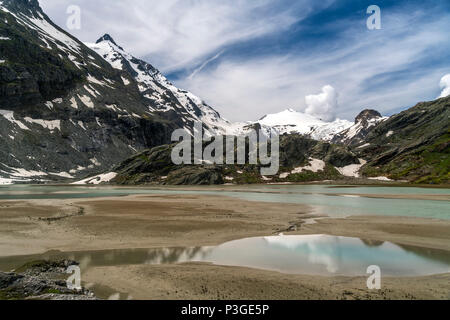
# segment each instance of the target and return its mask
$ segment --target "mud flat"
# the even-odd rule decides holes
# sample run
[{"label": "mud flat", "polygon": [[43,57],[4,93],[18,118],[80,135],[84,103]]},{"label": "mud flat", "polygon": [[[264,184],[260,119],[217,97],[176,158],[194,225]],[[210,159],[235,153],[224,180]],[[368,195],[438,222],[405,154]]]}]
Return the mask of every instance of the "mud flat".
[{"label": "mud flat", "polygon": [[[304,222],[316,217],[311,207],[299,204],[265,203],[218,196],[196,195],[131,195],[133,196],[89,199],[49,200],[0,200],[0,257],[40,254],[50,250],[58,250],[66,252],[93,250],[176,247],[214,246],[228,241],[250,237],[275,235],[281,232],[288,234],[326,234],[359,238],[376,242],[389,241],[406,246],[416,246],[450,251],[450,221],[418,218],[374,216],[353,216],[343,219],[334,219],[323,217],[312,224]],[[276,272],[237,267],[228,267],[199,263],[170,265],[125,265],[90,268],[83,275],[83,280],[107,287],[116,292],[124,292],[139,299],[361,299],[450,299],[450,274],[408,278],[385,278],[381,291],[367,291],[365,277],[325,277],[283,274]]]},{"label": "mud flat", "polygon": [[382,290],[368,290],[366,285],[367,277],[325,277],[302,275],[293,275],[254,269],[194,263],[176,265],[134,265],[115,267],[104,267],[92,269],[83,276],[84,280],[94,282],[114,289],[125,297],[136,299],[168,300],[177,299],[183,300],[190,299],[201,300],[220,299],[237,300],[241,299],[260,300],[318,300],[323,299],[344,300],[367,299],[371,300],[398,299],[450,299],[450,274],[437,275],[424,277],[396,278],[382,278]]}]

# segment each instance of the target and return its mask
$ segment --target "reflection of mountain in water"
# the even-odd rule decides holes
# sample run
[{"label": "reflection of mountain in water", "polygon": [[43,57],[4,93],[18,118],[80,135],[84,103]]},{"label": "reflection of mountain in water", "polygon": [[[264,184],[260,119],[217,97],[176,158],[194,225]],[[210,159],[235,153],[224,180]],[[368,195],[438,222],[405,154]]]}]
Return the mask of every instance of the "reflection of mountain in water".
[{"label": "reflection of mountain in water", "polygon": [[450,271],[450,251],[446,250],[438,249],[433,249],[421,247],[417,247],[413,246],[399,244],[398,246],[400,247],[406,251],[411,252],[417,255],[418,256],[431,260],[443,263],[449,265],[449,273]]},{"label": "reflection of mountain in water", "polygon": [[51,251],[41,255],[33,255],[9,258],[0,258],[0,270],[9,271],[14,268],[30,261],[43,260],[70,259],[79,262],[82,271],[90,267],[105,266],[130,265],[151,264],[171,264],[192,261],[203,261],[207,255],[214,248],[204,247],[195,247],[193,248],[166,248],[144,249],[134,249],[112,250],[94,251],[65,253],[58,251]]},{"label": "reflection of mountain in water", "polygon": [[371,247],[379,247],[381,246],[386,242],[384,241],[371,240],[365,239],[361,239],[361,240],[366,246]]},{"label": "reflection of mountain in water", "polygon": [[74,254],[70,256],[71,259],[82,262],[83,261],[89,260],[87,264],[81,267],[107,266],[120,265],[147,264],[171,264],[192,261],[202,261],[205,256],[211,249],[199,247],[193,248],[171,248],[149,249],[130,249],[118,250],[100,251],[78,254]]}]

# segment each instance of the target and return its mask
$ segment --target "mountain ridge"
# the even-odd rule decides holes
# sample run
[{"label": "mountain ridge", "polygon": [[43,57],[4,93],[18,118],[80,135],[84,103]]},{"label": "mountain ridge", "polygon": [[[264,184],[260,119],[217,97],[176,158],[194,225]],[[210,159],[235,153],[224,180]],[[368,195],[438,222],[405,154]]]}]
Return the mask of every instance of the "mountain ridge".
[{"label": "mountain ridge", "polygon": [[[286,158],[281,180],[303,181],[308,177],[312,179],[347,176],[386,177],[434,183],[448,182],[448,110],[448,98],[420,104],[388,119],[373,109],[365,109],[356,118],[354,123],[344,120],[325,122],[307,114],[290,109],[267,115],[256,121],[232,123],[221,117],[219,113],[197,96],[188,91],[176,87],[154,66],[129,54],[107,33],[94,43],[85,44],[53,23],[40,7],[37,0],[2,0],[0,5],[0,183],[36,183],[75,180],[106,172],[138,154],[169,143],[171,134],[176,129],[183,129],[193,135],[194,123],[200,121],[209,134],[243,135],[254,129],[261,131],[268,136],[278,133],[289,150],[286,154],[296,159],[296,153],[302,155],[299,163],[290,163]],[[321,160],[328,170],[326,174],[305,174],[293,165],[314,168]],[[260,177],[253,177],[247,181],[265,181]],[[101,176],[105,182],[114,175]]]}]

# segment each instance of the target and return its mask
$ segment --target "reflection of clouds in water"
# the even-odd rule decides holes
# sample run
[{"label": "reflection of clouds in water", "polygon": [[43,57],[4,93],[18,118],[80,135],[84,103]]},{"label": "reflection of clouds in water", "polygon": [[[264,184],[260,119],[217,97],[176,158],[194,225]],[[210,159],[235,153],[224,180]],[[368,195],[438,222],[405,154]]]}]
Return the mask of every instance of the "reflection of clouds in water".
[{"label": "reflection of clouds in water", "polygon": [[264,237],[264,239],[268,245],[272,247],[286,249],[293,252],[291,253],[297,255],[302,259],[303,258],[312,264],[321,265],[325,266],[327,271],[330,273],[337,273],[342,263],[342,258],[340,241],[340,237],[335,236],[317,235],[306,235],[304,236],[292,236],[270,237]]},{"label": "reflection of clouds in water", "polygon": [[79,262],[79,266],[81,270],[89,269],[88,268],[92,261],[92,259],[90,255],[84,255]]}]

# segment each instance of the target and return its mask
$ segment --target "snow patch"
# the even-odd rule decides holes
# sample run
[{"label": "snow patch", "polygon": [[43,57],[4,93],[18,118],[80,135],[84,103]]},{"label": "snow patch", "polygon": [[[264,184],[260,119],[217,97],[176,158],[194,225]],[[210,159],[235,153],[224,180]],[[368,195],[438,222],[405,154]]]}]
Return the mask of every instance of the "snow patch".
[{"label": "snow patch", "polygon": [[363,166],[368,162],[362,159],[359,159],[360,163],[361,164],[354,164],[343,167],[336,167],[336,168],[341,175],[349,177],[360,177],[359,172],[362,167]]},{"label": "snow patch", "polygon": [[21,178],[25,178],[39,176],[47,176],[48,174],[44,172],[40,171],[31,170],[27,170],[22,168],[17,168],[11,167],[4,165],[10,172],[1,171],[3,172],[10,175],[13,178],[17,177]]},{"label": "snow patch", "polygon": [[383,176],[379,176],[381,177],[369,177],[368,179],[372,180],[385,181],[395,181],[393,180]]},{"label": "snow patch", "polygon": [[92,109],[94,108],[94,104],[91,99],[91,98],[85,95],[80,96],[79,94],[78,96],[79,98],[82,103],[87,107]]},{"label": "snow patch", "polygon": [[27,122],[39,125],[51,131],[53,131],[57,128],[60,132],[61,130],[61,120],[50,120],[34,119],[27,117],[23,119]]},{"label": "snow patch", "polygon": [[14,183],[14,180],[12,179],[4,178],[0,177],[0,185],[10,185]]},{"label": "snow patch", "polygon": [[294,174],[302,173],[304,171],[310,171],[316,173],[325,169],[326,165],[324,161],[317,159],[311,158],[309,159],[310,163],[308,166],[294,168],[291,172],[288,172],[282,173],[278,176],[282,179],[286,179],[289,175]]},{"label": "snow patch", "polygon": [[47,107],[48,108],[51,110],[55,107],[54,106],[52,102],[51,101],[47,101],[45,104]]},{"label": "snow patch", "polygon": [[122,76],[121,78],[125,86],[129,85],[130,83],[130,81],[124,77]]},{"label": "snow patch", "polygon": [[97,97],[97,95],[100,95],[96,90],[91,87],[89,87],[85,85],[84,88],[87,92],[88,91],[89,94],[94,97]]},{"label": "snow patch", "polygon": [[97,166],[101,166],[101,165],[96,158],[92,158],[91,160],[90,158],[90,162],[94,165]]},{"label": "snow patch", "polygon": [[299,167],[294,169],[291,173],[292,174],[300,173],[304,171],[311,171],[315,173],[319,172],[324,170],[326,165],[324,161],[317,159],[310,158],[310,165],[303,167]]},{"label": "snow patch", "polygon": [[81,185],[90,184],[97,185],[103,183],[109,182],[117,176],[117,173],[113,172],[108,173],[102,174],[92,177],[79,181],[72,183],[74,185]]},{"label": "snow patch", "polygon": [[0,115],[1,115],[10,122],[17,125],[18,126],[22,129],[25,130],[30,130],[29,128],[25,126],[22,122],[19,121],[14,118],[14,113],[13,111],[5,110],[0,110]]},{"label": "snow patch", "polygon": [[65,178],[70,178],[68,179],[74,178],[73,176],[66,172],[54,173],[49,172],[49,175],[57,176]]},{"label": "snow patch", "polygon": [[90,75],[88,75],[87,80],[92,83],[99,85],[108,87],[112,88],[114,87],[112,87],[104,81],[101,81]]},{"label": "snow patch", "polygon": [[70,100],[71,106],[72,108],[77,109],[78,109],[78,105],[76,100],[75,97],[72,97]]},{"label": "snow patch", "polygon": [[357,148],[357,149],[361,149],[367,147],[371,145],[370,143],[367,143],[358,147]]},{"label": "snow patch", "polygon": [[87,131],[86,127],[85,127],[83,122],[82,121],[78,121],[78,125],[84,130]]}]

